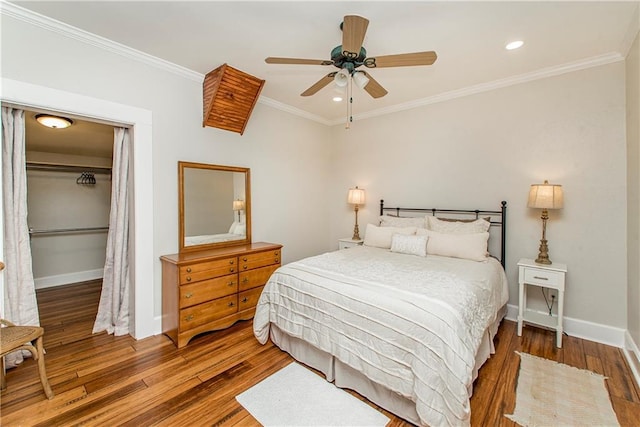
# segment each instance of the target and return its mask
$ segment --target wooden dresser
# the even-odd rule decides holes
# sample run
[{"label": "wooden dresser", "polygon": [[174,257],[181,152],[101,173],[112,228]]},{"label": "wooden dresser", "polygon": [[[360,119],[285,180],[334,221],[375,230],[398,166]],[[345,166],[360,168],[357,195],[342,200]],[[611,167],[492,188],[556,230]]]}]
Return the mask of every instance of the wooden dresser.
[{"label": "wooden dresser", "polygon": [[256,305],[262,290],[269,277],[281,264],[281,245],[261,242],[250,244],[161,256],[162,268],[163,303],[162,328],[163,332],[172,339],[178,348],[184,347],[195,335],[205,332],[227,328],[238,321],[251,319],[254,315]]}]

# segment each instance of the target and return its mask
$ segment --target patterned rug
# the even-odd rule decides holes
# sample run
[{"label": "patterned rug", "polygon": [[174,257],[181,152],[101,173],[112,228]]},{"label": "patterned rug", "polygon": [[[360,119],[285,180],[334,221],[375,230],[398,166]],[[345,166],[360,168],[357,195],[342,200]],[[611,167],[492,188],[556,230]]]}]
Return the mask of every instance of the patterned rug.
[{"label": "patterned rug", "polygon": [[523,426],[619,426],[615,413],[612,407],[604,381],[606,377],[598,374],[527,354],[517,352],[521,359],[518,382],[516,392],[516,406],[513,414],[504,416]]}]

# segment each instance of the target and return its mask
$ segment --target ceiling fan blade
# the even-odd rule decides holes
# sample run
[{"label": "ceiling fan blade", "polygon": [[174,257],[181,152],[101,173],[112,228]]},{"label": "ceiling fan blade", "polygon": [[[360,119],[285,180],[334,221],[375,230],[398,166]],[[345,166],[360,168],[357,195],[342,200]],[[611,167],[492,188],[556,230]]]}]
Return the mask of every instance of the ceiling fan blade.
[{"label": "ceiling fan blade", "polygon": [[333,81],[336,74],[336,72],[332,72],[325,76],[317,82],[302,93],[301,92],[301,96],[308,96],[313,95]]},{"label": "ceiling fan blade", "polygon": [[409,66],[431,65],[436,61],[437,57],[436,53],[433,51],[428,51],[426,52],[421,52],[401,54],[390,55],[366,58],[364,62],[364,65],[369,68],[398,67]]},{"label": "ceiling fan blade", "polygon": [[268,57],[265,60],[266,63],[271,64],[286,64],[309,65],[333,65],[333,61],[329,60],[308,59],[294,58],[269,57]]},{"label": "ceiling fan blade", "polygon": [[384,96],[389,92],[377,82],[369,73],[362,71],[366,76],[369,80],[368,84],[363,89],[370,94],[374,98],[379,98]]},{"label": "ceiling fan blade", "polygon": [[343,33],[342,46],[343,54],[347,57],[358,57],[363,43],[369,22],[367,18],[355,15],[348,15],[344,17],[342,28]]}]

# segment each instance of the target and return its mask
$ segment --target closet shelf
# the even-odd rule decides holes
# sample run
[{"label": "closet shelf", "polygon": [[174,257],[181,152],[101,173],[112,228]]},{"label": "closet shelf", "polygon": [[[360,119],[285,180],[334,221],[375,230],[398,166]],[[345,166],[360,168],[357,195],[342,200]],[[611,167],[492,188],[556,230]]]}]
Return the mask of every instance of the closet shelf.
[{"label": "closet shelf", "polygon": [[113,170],[109,167],[99,167],[87,166],[69,165],[65,165],[49,163],[45,163],[27,162],[26,165],[27,170],[51,171],[64,172],[91,172],[97,174],[111,174]]}]

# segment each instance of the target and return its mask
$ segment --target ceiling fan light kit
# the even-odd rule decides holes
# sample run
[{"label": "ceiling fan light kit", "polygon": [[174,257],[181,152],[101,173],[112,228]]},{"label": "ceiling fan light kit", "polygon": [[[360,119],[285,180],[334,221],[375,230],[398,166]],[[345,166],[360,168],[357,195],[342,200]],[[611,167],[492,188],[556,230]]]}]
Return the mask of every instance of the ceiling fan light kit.
[{"label": "ceiling fan light kit", "polygon": [[351,120],[351,81],[374,98],[384,97],[389,92],[368,73],[357,69],[363,65],[367,68],[377,68],[432,65],[437,59],[436,53],[432,51],[398,54],[373,57],[367,57],[367,52],[362,45],[365,37],[369,22],[366,18],[355,15],[346,15],[340,26],[343,33],[342,44],[332,49],[329,60],[274,57],[265,58],[265,62],[269,64],[318,65],[325,66],[332,65],[340,70],[336,72],[330,72],[302,93],[301,96],[310,96],[315,94],[333,81],[339,87],[348,87],[349,95],[349,107],[347,115],[347,129]]}]

